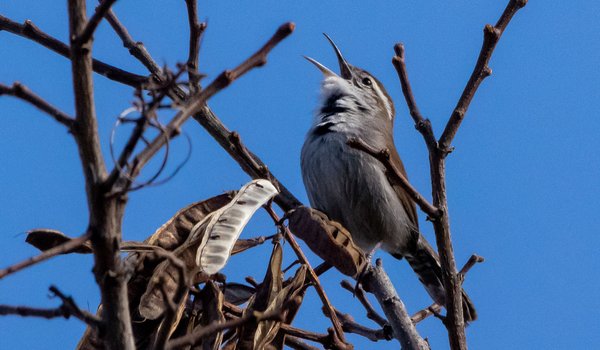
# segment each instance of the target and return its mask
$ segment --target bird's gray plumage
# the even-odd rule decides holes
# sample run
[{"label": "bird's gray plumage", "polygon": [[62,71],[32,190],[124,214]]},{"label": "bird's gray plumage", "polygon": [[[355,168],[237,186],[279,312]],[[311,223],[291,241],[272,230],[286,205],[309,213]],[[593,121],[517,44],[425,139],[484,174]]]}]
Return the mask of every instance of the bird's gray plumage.
[{"label": "bird's gray plumage", "polygon": [[[445,305],[445,294],[442,282],[442,273],[438,255],[419,232],[415,204],[400,186],[390,182],[384,166],[377,160],[364,152],[352,148],[346,144],[350,137],[357,137],[378,149],[389,149],[391,161],[406,175],[404,168],[393,142],[393,131],[394,109],[393,104],[382,84],[366,71],[348,64],[332,41],[328,38],[336,50],[341,72],[339,76],[311,58],[306,58],[319,68],[325,76],[321,86],[321,101],[312,126],[307,134],[301,153],[301,165],[303,179],[311,205],[342,224],[351,234],[354,242],[367,254],[380,247],[397,258],[405,258],[416,273],[430,295],[438,304]],[[470,321],[476,318],[475,308],[463,292],[465,321]]]}]

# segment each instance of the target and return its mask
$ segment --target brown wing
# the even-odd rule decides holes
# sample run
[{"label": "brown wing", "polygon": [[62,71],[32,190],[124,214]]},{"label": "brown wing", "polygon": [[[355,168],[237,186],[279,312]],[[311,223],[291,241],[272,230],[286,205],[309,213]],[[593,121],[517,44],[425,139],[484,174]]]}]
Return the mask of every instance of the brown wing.
[{"label": "brown wing", "polygon": [[[409,218],[413,225],[416,232],[418,232],[418,219],[417,215],[416,206],[414,202],[401,186],[392,181],[392,185],[396,194],[400,200]],[[390,160],[400,171],[404,176],[408,179],[407,173],[395,147],[395,146],[390,149]]]}]

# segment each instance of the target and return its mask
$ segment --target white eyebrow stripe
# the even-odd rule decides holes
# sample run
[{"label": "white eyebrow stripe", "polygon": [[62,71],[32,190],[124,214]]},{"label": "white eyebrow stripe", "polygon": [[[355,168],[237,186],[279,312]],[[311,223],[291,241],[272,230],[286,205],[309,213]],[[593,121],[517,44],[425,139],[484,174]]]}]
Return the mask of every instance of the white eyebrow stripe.
[{"label": "white eyebrow stripe", "polygon": [[375,80],[373,85],[375,89],[375,91],[380,99],[384,101],[389,119],[392,120],[393,118],[392,109],[387,97],[383,94],[379,85]]}]

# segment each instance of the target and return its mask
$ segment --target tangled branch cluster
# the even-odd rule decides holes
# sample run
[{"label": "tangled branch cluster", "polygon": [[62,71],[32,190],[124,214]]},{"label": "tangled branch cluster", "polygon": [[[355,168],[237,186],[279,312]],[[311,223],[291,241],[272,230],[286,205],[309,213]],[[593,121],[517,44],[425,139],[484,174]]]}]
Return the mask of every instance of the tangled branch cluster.
[{"label": "tangled branch cluster", "polygon": [[[76,141],[85,178],[90,218],[87,232],[76,238],[70,238],[55,230],[30,231],[27,242],[43,250],[41,254],[0,271],[1,278],[60,254],[75,253],[94,253],[94,272],[103,300],[96,316],[83,311],[67,296],[54,287],[49,288],[63,303],[55,309],[0,305],[0,315],[12,314],[50,318],[73,316],[90,325],[79,345],[79,349],[173,349],[199,345],[212,349],[265,348],[279,349],[286,345],[295,349],[315,349],[308,341],[333,349],[353,349],[344,333],[355,333],[373,341],[398,339],[404,349],[423,349],[429,346],[415,329],[415,324],[432,314],[443,320],[453,349],[466,349],[461,290],[465,274],[481,258],[474,255],[462,270],[458,271],[453,253],[445,188],[445,159],[452,149],[451,144],[479,85],[491,72],[488,63],[499,39],[514,14],[526,4],[526,0],[511,0],[495,26],[485,26],[483,46],[473,72],[440,138],[436,140],[431,124],[419,111],[408,80],[403,45],[397,44],[393,60],[410,113],[429,150],[432,180],[432,203],[428,202],[389,161],[388,151],[370,148],[365,140],[353,139],[347,143],[381,160],[394,180],[400,184],[432,221],[440,254],[447,297],[446,314],[441,316],[442,306],[434,304],[410,317],[379,261],[375,266],[363,266],[364,256],[353,244],[347,231],[321,214],[303,207],[298,199],[283,186],[260,159],[244,146],[239,134],[228,129],[205,103],[248,71],[266,64],[268,53],[295,30],[293,22],[281,25],[266,43],[237,67],[223,72],[203,88],[198,63],[200,43],[207,23],[199,23],[196,0],[186,0],[190,31],[188,60],[171,71],[158,65],[143,44],[134,40],[111,8],[115,0],[101,0],[93,15],[86,18],[86,0],[68,0],[70,38],[68,45],[42,31],[30,21],[20,24],[0,15],[0,29],[33,41],[71,60],[75,116],[68,115],[17,81],[11,86],[0,84],[0,94],[13,96],[33,105],[67,128]],[[144,242],[125,242],[120,235],[128,192],[158,182],[168,157],[170,141],[182,134],[182,126],[192,117],[219,143],[250,177],[270,180],[280,193],[273,199],[290,223],[288,228],[271,204],[264,206],[278,230],[274,236],[237,241],[232,255],[270,241],[273,247],[263,280],[259,283],[250,278],[245,284],[229,282],[222,274],[207,275],[195,268],[189,257],[192,250],[186,243],[193,225],[231,201],[230,193],[195,203],[181,210]],[[132,110],[140,116],[132,118],[124,113],[115,124],[131,123],[134,127],[119,153],[114,148],[115,131],[110,139],[112,167],[109,171],[101,151],[93,94],[93,71],[136,90],[137,101]],[[92,58],[93,33],[105,18],[131,54],[149,70],[149,76],[141,76]],[[332,304],[318,278],[333,266],[351,277],[363,276],[357,286],[345,280],[341,285],[355,295],[376,328],[361,325]],[[297,328],[292,325],[307,290],[314,286],[323,305],[323,313],[331,320],[331,328],[321,334]],[[293,276],[286,278],[282,265],[282,240],[288,242],[297,258],[298,265]],[[144,182],[137,182],[141,171],[161,150],[165,150],[159,171]],[[160,302],[157,317],[147,317],[141,312],[149,287]],[[299,236],[325,261],[314,269],[294,237]],[[157,120],[158,109],[171,109],[174,114],[165,125]],[[380,315],[368,299],[365,289],[374,294],[385,314]],[[153,129],[159,134],[150,139],[148,131]],[[127,258],[121,259],[121,251],[131,252]]]}]

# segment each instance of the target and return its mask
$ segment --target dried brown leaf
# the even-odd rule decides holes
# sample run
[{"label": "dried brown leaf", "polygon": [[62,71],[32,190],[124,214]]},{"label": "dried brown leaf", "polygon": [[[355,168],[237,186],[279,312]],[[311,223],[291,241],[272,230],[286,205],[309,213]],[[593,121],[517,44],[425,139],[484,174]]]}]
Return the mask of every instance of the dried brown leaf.
[{"label": "dried brown leaf", "polygon": [[256,293],[256,289],[253,287],[238,283],[228,283],[223,285],[223,293],[226,301],[232,304],[236,305],[240,305],[246,302]]},{"label": "dried brown leaf", "polygon": [[[275,243],[272,252],[268,268],[263,281],[259,286],[256,293],[250,299],[247,307],[244,311],[244,315],[256,311],[265,311],[271,302],[281,290],[283,285],[283,274],[281,270],[282,258],[283,252],[280,243]],[[237,349],[254,349],[254,340],[258,325],[258,322],[248,322],[241,327]]]},{"label": "dried brown leaf", "polygon": [[314,252],[320,257],[335,267],[344,274],[353,277],[361,271],[362,267],[366,260],[364,255],[360,249],[354,244],[349,233],[342,225],[335,221],[331,220],[323,213],[314,209],[302,206],[297,208],[288,214],[289,222],[289,226],[292,232],[302,239],[310,248]]},{"label": "dried brown leaf", "polygon": [[[45,251],[72,240],[72,238],[59,231],[51,229],[40,228],[38,229],[34,229],[27,232],[26,242],[33,246],[41,251]],[[89,254],[93,252],[90,241],[88,241],[79,247],[67,253],[72,253]]]}]

